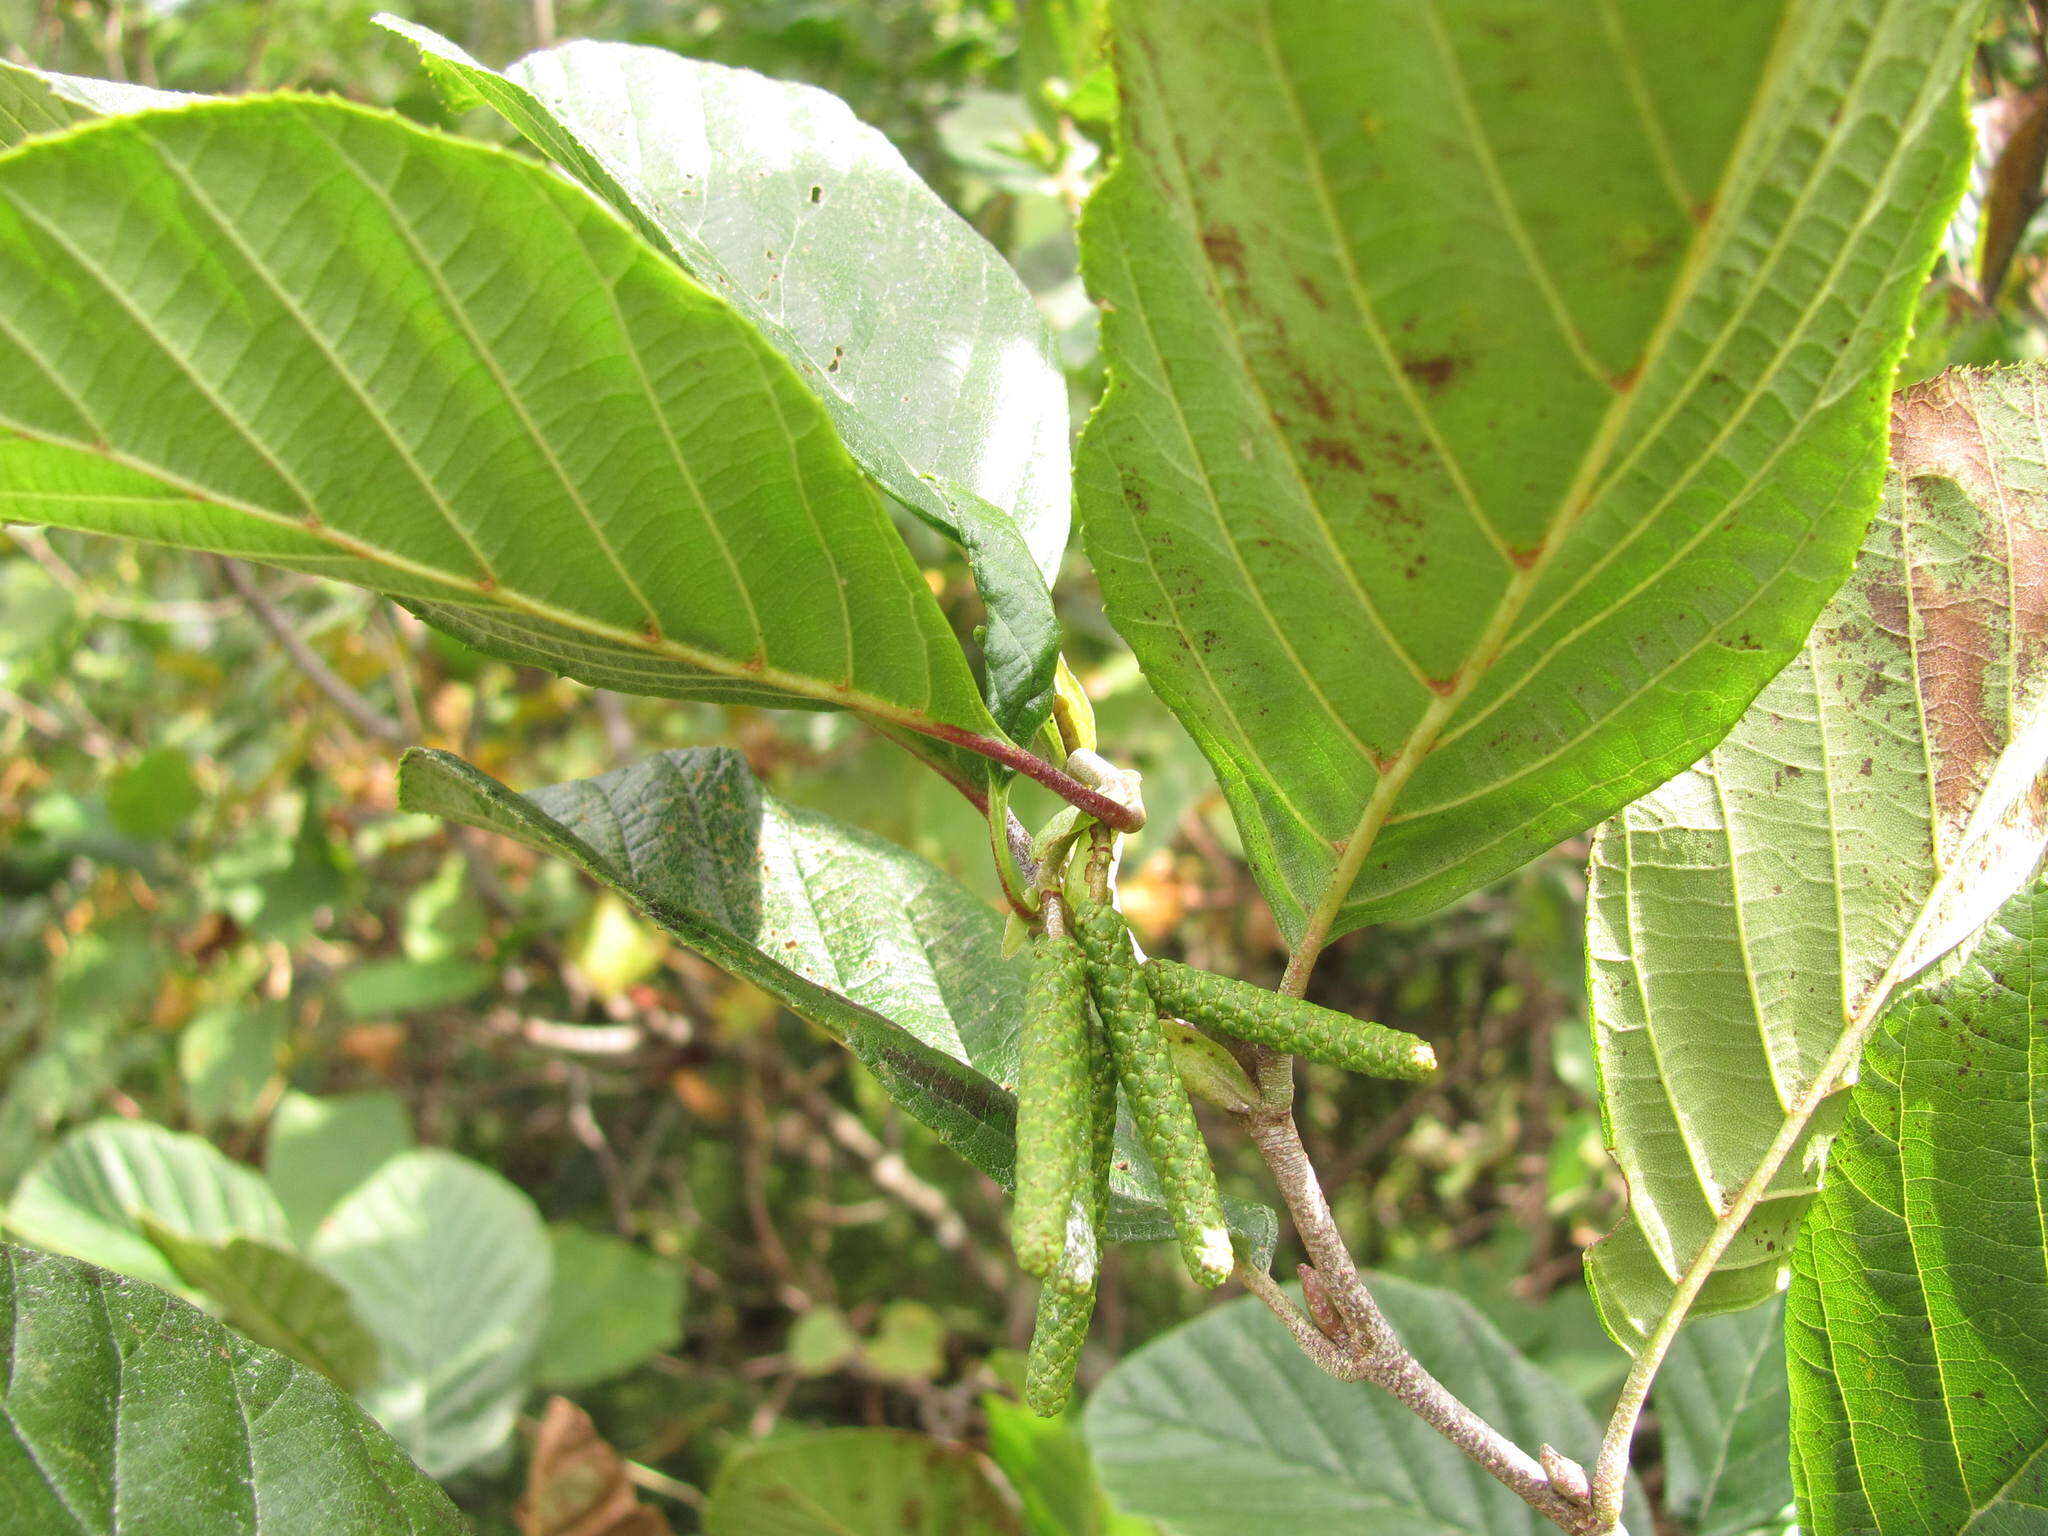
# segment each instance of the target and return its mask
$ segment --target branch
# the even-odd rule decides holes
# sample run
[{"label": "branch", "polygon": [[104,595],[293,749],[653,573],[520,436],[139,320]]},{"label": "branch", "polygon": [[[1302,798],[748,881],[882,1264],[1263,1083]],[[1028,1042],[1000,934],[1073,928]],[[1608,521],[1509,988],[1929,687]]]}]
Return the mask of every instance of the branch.
[{"label": "branch", "polygon": [[240,562],[220,558],[215,564],[258,621],[282,647],[301,672],[366,735],[393,746],[410,745],[408,734],[396,720],[385,714],[329,667],[297,632],[288,616],[263,594]]},{"label": "branch", "polygon": [[1304,1316],[1266,1276],[1245,1281],[1294,1336],[1312,1361],[1339,1380],[1367,1382],[1390,1393],[1478,1465],[1564,1531],[1581,1536],[1607,1531],[1585,1496],[1585,1472],[1546,1446],[1539,1462],[1461,1402],[1407,1350],[1369,1292],[1341,1236],[1292,1119],[1291,1059],[1262,1051],[1258,1079],[1268,1102],[1242,1119],[1269,1168],[1314,1265],[1303,1269],[1304,1288],[1316,1320]]}]

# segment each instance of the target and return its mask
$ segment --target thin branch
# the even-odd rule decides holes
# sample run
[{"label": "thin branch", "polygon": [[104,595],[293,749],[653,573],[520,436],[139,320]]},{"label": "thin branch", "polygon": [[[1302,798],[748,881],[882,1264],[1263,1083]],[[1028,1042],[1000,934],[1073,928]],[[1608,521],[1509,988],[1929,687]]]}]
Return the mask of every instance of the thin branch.
[{"label": "thin branch", "polygon": [[[1609,1530],[1577,1491],[1585,1488],[1584,1470],[1552,1451],[1550,1469],[1499,1432],[1450,1392],[1408,1351],[1366,1287],[1343,1240],[1301,1142],[1290,1107],[1264,1107],[1243,1118],[1256,1146],[1272,1172],[1297,1230],[1313,1259],[1318,1311],[1334,1312],[1333,1327],[1321,1327],[1294,1307],[1270,1280],[1245,1282],[1289,1329],[1310,1359],[1339,1380],[1366,1382],[1388,1392],[1478,1465],[1565,1532],[1586,1536]],[[1272,1098],[1275,1074],[1292,1069],[1288,1057],[1259,1062],[1261,1085]]]},{"label": "thin branch", "polygon": [[385,714],[329,667],[297,632],[289,617],[264,595],[241,563],[221,558],[215,562],[225,579],[245,602],[255,618],[271,634],[302,673],[366,735],[393,746],[410,745],[408,734],[396,720]]}]

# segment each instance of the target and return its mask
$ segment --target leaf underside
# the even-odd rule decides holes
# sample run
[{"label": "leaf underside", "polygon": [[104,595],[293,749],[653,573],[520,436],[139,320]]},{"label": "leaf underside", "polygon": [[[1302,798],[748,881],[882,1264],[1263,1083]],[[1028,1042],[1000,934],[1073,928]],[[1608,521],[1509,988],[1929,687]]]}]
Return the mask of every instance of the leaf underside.
[{"label": "leaf underside", "polygon": [[875,492],[842,448],[814,394],[728,303],[700,288],[586,195],[540,167],[335,101],[272,97],[210,102],[102,120],[0,156],[0,394],[0,519],[44,522],[259,560],[384,590],[482,649],[624,691],[732,702],[851,708],[900,733],[985,734],[992,727],[959,647]]},{"label": "leaf underside", "polygon": [[[1015,1100],[1012,1092],[1028,960],[1002,957],[1002,917],[943,872],[888,841],[774,799],[728,748],[672,751],[593,779],[517,794],[448,753],[410,751],[401,764],[399,797],[402,807],[493,831],[570,862],[625,897],[668,933],[842,1041],[872,1071],[895,1100],[969,1161],[1007,1187],[1014,1177]],[[1118,1240],[1151,1241],[1173,1236],[1151,1167],[1125,1114],[1120,1124],[1109,1231]],[[1270,1257],[1278,1226],[1270,1208],[1228,1203],[1232,1225],[1262,1264]]]},{"label": "leaf underside", "polygon": [[[2048,757],[2048,469],[2039,446],[2048,417],[2048,370],[2035,365],[1995,372],[1958,370],[1899,395],[1884,502],[1851,578],[1823,614],[1804,653],[1770,683],[1731,735],[1704,760],[1603,826],[1595,839],[1588,897],[1588,959],[1606,1135],[1630,1184],[1630,1215],[1589,1257],[1592,1286],[1611,1334],[1632,1348],[1659,1317],[1727,1202],[1749,1179],[1847,1031],[1867,1026],[1899,986],[1975,930],[2028,878],[2048,841],[2041,776]],[[1814,1192],[1837,1098],[1823,1102],[1695,1305],[1704,1314],[1756,1304],[1781,1290],[1796,1233]]]},{"label": "leaf underside", "polygon": [[1581,6],[1434,0],[1332,7],[1315,0],[1221,0],[1194,22],[1169,0],[1116,0],[1123,101],[1120,160],[1083,219],[1084,270],[1103,301],[1110,387],[1084,435],[1078,471],[1083,533],[1112,619],[1210,759],[1288,939],[1433,909],[1582,829],[1698,758],[1794,652],[1849,563],[1879,492],[1886,392],[1912,304],[1960,184],[1966,143],[1957,82],[1979,8],[1972,0],[1799,0],[1720,7],[1628,0]]},{"label": "leaf underside", "polygon": [[1795,1476],[1802,1529],[1812,1533],[2029,1533],[2048,1522],[2048,1253],[2048,1228],[2039,1193],[2048,1179],[2048,1034],[2048,888],[2038,884],[2010,900],[1951,978],[1928,982],[1899,999],[1873,1037],[1829,1166],[1829,1178],[1800,1239],[1787,1315]]},{"label": "leaf underside", "polygon": [[1047,716],[1058,637],[1049,592],[1067,539],[1070,493],[1068,397],[1047,327],[1029,293],[1000,255],[927,187],[888,140],[826,92],[644,46],[584,40],[535,53],[496,73],[429,29],[386,16],[382,23],[415,43],[434,75],[490,105],[526,138],[620,212],[655,246],[750,319],[816,392],[853,456],[882,488],[965,549],[987,608],[990,707],[1013,739],[1025,742]]}]

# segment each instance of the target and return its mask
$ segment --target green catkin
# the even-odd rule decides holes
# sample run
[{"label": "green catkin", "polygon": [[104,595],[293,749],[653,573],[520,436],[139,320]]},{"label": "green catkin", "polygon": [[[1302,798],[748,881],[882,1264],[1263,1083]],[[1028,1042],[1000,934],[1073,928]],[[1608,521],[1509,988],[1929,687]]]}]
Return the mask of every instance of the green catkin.
[{"label": "green catkin", "polygon": [[1396,1080],[1417,1080],[1432,1074],[1437,1064],[1431,1045],[1416,1036],[1280,994],[1255,985],[1171,961],[1150,960],[1142,971],[1159,1011],[1230,1036],[1370,1076]]},{"label": "green catkin", "polygon": [[1024,1399],[1031,1411],[1052,1418],[1062,1412],[1070,1397],[1082,1347],[1088,1331],[1095,1302],[1094,1286],[1076,1296],[1047,1284],[1039,1293],[1036,1321],[1026,1359]]},{"label": "green catkin", "polygon": [[[1093,1126],[1087,989],[1083,953],[1070,936],[1049,936],[1039,941],[1027,991],[1017,1070],[1016,1174],[1011,1239],[1021,1267],[1042,1280],[1054,1280],[1063,1270],[1063,1255],[1076,1239],[1086,1239],[1091,1250],[1089,1169]],[[1091,1285],[1095,1260],[1091,1251],[1084,1266]]]},{"label": "green catkin", "polygon": [[1157,1009],[1132,953],[1128,930],[1120,914],[1098,901],[1076,904],[1074,928],[1088,961],[1088,982],[1108,1038],[1118,1077],[1140,1133],[1157,1170],[1187,1268],[1197,1283],[1213,1288],[1231,1275],[1233,1257],[1214,1173],[1190,1103],[1177,1075],[1159,1021]]},{"label": "green catkin", "polygon": [[1026,1366],[1025,1402],[1035,1413],[1056,1417],[1067,1405],[1094,1308],[1099,1257],[1108,1205],[1116,1120],[1117,1080],[1112,1056],[1101,1028],[1090,1018],[1086,1033],[1090,1105],[1089,1167],[1087,1171],[1087,1227],[1071,1236],[1058,1273],[1042,1288]]}]

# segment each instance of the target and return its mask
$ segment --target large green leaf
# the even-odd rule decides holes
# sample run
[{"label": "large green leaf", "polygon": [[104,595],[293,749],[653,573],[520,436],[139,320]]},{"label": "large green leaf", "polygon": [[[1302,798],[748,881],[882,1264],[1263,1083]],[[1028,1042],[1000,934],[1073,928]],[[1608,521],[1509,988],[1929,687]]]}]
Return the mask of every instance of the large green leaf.
[{"label": "large green leaf", "polygon": [[431,30],[387,16],[381,22],[418,44],[429,67],[460,93],[487,101],[536,146],[624,214],[650,241],[754,321],[818,394],[857,461],[892,495],[966,549],[989,612],[989,694],[999,721],[1021,742],[1046,717],[1058,638],[1048,591],[1067,539],[1070,490],[1067,393],[1047,328],[1030,295],[1000,255],[923,183],[890,142],[829,93],[645,46],[582,41],[532,54],[497,74]]},{"label": "large green leaf", "polygon": [[1816,1536],[1853,1532],[2020,1534],[2048,1529],[2048,1222],[2040,1194],[2048,1179],[2048,1033],[2048,886],[2037,884],[2007,903],[1952,977],[1928,980],[1893,1006],[1870,1043],[1823,1191],[1801,1237],[1787,1315],[1794,1456],[1802,1528]]},{"label": "large green leaf", "polygon": [[971,1450],[900,1431],[881,1429],[848,1429],[790,1435],[741,1450],[724,1462],[704,1513],[706,1536],[1021,1536],[1022,1527],[983,1458]]},{"label": "large green leaf", "polygon": [[[401,806],[500,833],[567,860],[627,898],[667,932],[841,1040],[873,1071],[894,1099],[983,1171],[1008,1186],[1014,1163],[1015,1100],[1005,1085],[1013,1081],[1027,960],[1002,957],[1002,917],[940,870],[893,844],[765,794],[737,753],[722,748],[673,751],[599,777],[518,795],[446,752],[410,751],[400,767]],[[1120,1127],[1110,1226],[1123,1240],[1161,1240],[1172,1236],[1154,1173],[1127,1120]],[[1232,1204],[1231,1222],[1264,1263],[1276,1235],[1276,1220],[1265,1206]]]},{"label": "large green leaf", "polygon": [[10,148],[32,136],[58,132],[100,114],[134,111],[177,104],[194,99],[184,94],[123,82],[98,80],[36,70],[0,60],[0,149]]},{"label": "large green leaf", "polygon": [[291,1090],[280,1097],[267,1129],[263,1169],[294,1234],[303,1242],[338,1200],[392,1157],[413,1147],[412,1129],[405,1103],[390,1090],[370,1090],[320,1097]]},{"label": "large green leaf", "polygon": [[[1180,1536],[1244,1536],[1248,1532],[1341,1530],[1367,1536],[1534,1536],[1555,1528],[1386,1392],[1336,1381],[1313,1364],[1260,1302],[1246,1297],[1173,1330],[1129,1356],[1104,1380],[1088,1404],[1084,1426],[1106,1488],[1121,1507],[1157,1520]],[[1517,1353],[1457,1293],[1382,1276],[1371,1277],[1372,1290],[1413,1355],[1469,1407],[1520,1445],[1552,1444],[1568,1455],[1588,1456],[1599,1432],[1573,1393]],[[1631,1486],[1627,1519],[1635,1532],[1651,1530],[1639,1491]]]},{"label": "large green leaf", "polygon": [[842,448],[815,395],[727,302],[699,287],[590,198],[540,167],[338,102],[263,97],[112,118],[16,148],[0,169],[0,514],[264,560],[385,590],[480,648],[619,689],[670,696],[856,709],[891,729],[958,739],[991,729],[964,657],[876,494]]},{"label": "large green leaf", "polygon": [[285,1216],[261,1175],[227,1158],[206,1140],[143,1122],[106,1119],[75,1129],[23,1176],[6,1210],[5,1224],[12,1237],[66,1253],[155,1284],[197,1295],[144,1231],[146,1216],[171,1233],[209,1243],[244,1236],[279,1243],[287,1242]]},{"label": "large green leaf", "polygon": [[1800,1133],[1695,1308],[1706,1313],[1759,1303],[1781,1289],[1796,1231],[1818,1181],[1828,1119],[1840,1112],[1823,1067],[1872,1023],[1895,989],[1984,921],[2028,876],[2048,839],[2037,783],[2048,754],[2048,473],[2039,446],[2048,415],[2048,370],[2032,367],[1994,373],[1956,372],[1901,394],[1893,428],[1893,472],[1855,572],[1822,617],[1805,652],[1768,686],[1734,732],[1702,762],[1605,824],[1595,839],[1587,916],[1591,991],[1607,1135],[1630,1185],[1631,1215],[1591,1253],[1593,1287],[1610,1332],[1633,1348],[1666,1310],[1680,1277],[1781,1134]]},{"label": "large green leaf", "polygon": [[1737,1315],[1696,1319],[1678,1336],[1656,1380],[1652,1401],[1660,1428],[1665,1472],[1664,1505],[1692,1536],[1749,1536],[1757,1531],[1776,1536],[1791,1524],[1792,1487],[1789,1469],[1788,1395],[1782,1306],[1776,1303]]},{"label": "large green leaf", "polygon": [[455,1536],[469,1529],[445,1496],[347,1397],[313,1371],[247,1341],[160,1289],[69,1260],[0,1244],[0,1522],[9,1532],[128,1536]]},{"label": "large green leaf", "polygon": [[1083,221],[1084,268],[1102,300],[1111,382],[1080,449],[1080,514],[1111,617],[1211,760],[1284,931],[1298,940],[1436,906],[1592,823],[1696,759],[1791,655],[1844,572],[1879,493],[1886,395],[1910,307],[1960,185],[1966,143],[1958,83],[1979,6],[1972,0],[1762,0],[1744,5],[1463,0],[1216,0],[1195,21],[1172,0],[1119,0],[1113,9],[1124,95],[1119,163]]},{"label": "large green leaf", "polygon": [[538,1213],[522,1191],[483,1166],[440,1149],[423,1149],[394,1156],[349,1195],[320,1224],[307,1256],[347,1290],[357,1316],[378,1342],[379,1369],[358,1398],[428,1473],[444,1477],[495,1453],[509,1437],[528,1388],[529,1368],[549,1301],[551,1254]]},{"label": "large green leaf", "polygon": [[680,1264],[613,1235],[565,1223],[550,1229],[552,1279],[547,1313],[536,1350],[533,1375],[537,1384],[560,1391],[574,1391],[625,1372],[676,1344],[682,1333],[685,1279]]}]

